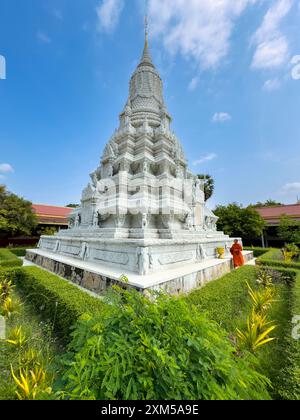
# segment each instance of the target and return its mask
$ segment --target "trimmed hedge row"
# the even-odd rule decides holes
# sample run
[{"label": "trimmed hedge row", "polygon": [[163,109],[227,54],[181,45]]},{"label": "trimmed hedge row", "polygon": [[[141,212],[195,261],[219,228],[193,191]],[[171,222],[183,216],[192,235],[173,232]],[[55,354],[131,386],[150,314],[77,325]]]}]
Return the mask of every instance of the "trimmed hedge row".
[{"label": "trimmed hedge row", "polygon": [[254,255],[255,258],[259,257],[265,254],[272,249],[268,248],[256,247],[245,247],[244,250],[247,251],[253,251]]},{"label": "trimmed hedge row", "polygon": [[26,253],[27,248],[28,249],[31,249],[35,247],[20,247],[18,248],[13,248],[9,249],[12,253],[18,257],[25,257]]},{"label": "trimmed hedge row", "polygon": [[257,264],[260,265],[272,267],[279,267],[289,269],[295,269],[300,270],[300,263],[296,262],[286,263],[283,259],[281,252],[281,250],[277,249],[271,249],[256,260]]},{"label": "trimmed hedge row", "polygon": [[7,271],[6,274],[18,287],[42,318],[53,324],[54,329],[58,336],[67,342],[71,339],[70,335],[72,327],[79,317],[86,313],[92,315],[104,312],[106,305],[103,301],[92,296],[66,281],[57,276],[35,267],[26,267]]},{"label": "trimmed hedge row", "polygon": [[[292,318],[289,326],[290,327],[286,334],[285,353],[283,356],[286,360],[284,369],[278,374],[280,386],[278,390],[278,393],[281,398],[285,400],[300,400],[300,339],[296,339],[292,337],[292,332],[293,328],[297,327],[297,324],[292,322]],[[294,285],[292,289],[290,305],[291,317],[300,316],[300,272],[298,272]],[[299,327],[298,332],[299,334]]]},{"label": "trimmed hedge row", "polygon": [[257,271],[255,267],[249,266],[245,266],[228,274],[219,279],[209,283],[205,287],[195,290],[182,298],[190,305],[194,305],[199,308],[201,312],[207,312],[207,316],[219,324],[229,332],[235,332],[237,325],[242,324],[245,320],[251,308],[248,291],[246,281],[254,288],[257,277]]},{"label": "trimmed hedge row", "polygon": [[23,261],[18,258],[17,257],[17,256],[7,249],[0,249],[0,268],[20,267],[23,265]]}]

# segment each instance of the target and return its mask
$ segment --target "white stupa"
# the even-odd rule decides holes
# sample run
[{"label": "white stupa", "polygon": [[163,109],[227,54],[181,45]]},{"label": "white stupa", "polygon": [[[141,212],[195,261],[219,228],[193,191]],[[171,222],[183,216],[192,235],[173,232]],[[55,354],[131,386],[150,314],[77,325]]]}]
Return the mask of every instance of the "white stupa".
[{"label": "white stupa", "polygon": [[[68,230],[62,230],[55,237],[43,236],[40,241],[38,250],[32,250],[27,253],[28,259],[83,286],[99,293],[113,282],[118,282],[121,275],[128,277],[130,285],[142,289],[162,287],[172,291],[187,291],[230,270],[231,262],[228,253],[228,247],[233,241],[216,228],[218,218],[205,206],[203,183],[189,171],[181,143],[171,129],[172,119],[168,112],[163,96],[163,83],[152,61],[148,45],[147,31],[145,45],[141,60],[130,81],[129,96],[121,116],[119,126],[106,146],[98,168],[90,176],[91,180],[83,192],[81,206],[71,214]],[[217,260],[217,248],[226,248],[227,260]]]}]

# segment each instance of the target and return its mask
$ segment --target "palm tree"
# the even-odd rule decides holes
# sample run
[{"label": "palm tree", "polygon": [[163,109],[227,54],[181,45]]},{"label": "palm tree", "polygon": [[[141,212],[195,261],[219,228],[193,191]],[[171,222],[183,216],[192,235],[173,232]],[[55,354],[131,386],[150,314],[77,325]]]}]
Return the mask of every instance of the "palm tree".
[{"label": "palm tree", "polygon": [[204,180],[204,187],[205,201],[209,200],[212,196],[214,192],[215,185],[215,181],[214,180],[210,175],[206,174],[207,175],[197,175],[198,179],[203,180]]}]

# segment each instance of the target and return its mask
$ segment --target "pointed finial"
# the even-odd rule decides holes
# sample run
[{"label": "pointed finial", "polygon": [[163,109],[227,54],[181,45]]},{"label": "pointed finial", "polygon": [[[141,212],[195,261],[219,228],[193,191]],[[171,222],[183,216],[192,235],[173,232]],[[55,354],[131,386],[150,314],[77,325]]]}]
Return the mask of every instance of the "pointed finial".
[{"label": "pointed finial", "polygon": [[149,33],[148,18],[148,13],[146,9],[145,20],[145,46],[148,47],[148,37]]}]

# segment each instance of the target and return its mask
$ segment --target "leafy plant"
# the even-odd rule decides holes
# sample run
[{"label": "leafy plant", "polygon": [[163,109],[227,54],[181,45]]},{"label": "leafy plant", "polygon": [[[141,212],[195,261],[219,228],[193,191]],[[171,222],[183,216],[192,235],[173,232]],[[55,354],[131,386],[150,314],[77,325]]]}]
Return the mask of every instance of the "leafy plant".
[{"label": "leafy plant", "polygon": [[10,331],[9,337],[10,338],[6,340],[7,343],[17,347],[17,348],[21,348],[24,347],[28,340],[28,338],[24,332],[23,333],[22,327],[16,327]]},{"label": "leafy plant", "polygon": [[253,355],[245,360],[234,355],[235,349],[227,338],[226,333],[216,324],[208,320],[206,316],[194,307],[177,298],[172,298],[163,294],[155,295],[155,301],[135,291],[126,291],[116,288],[108,297],[110,305],[106,316],[85,316],[78,324],[73,334],[73,340],[69,347],[69,353],[65,363],[67,367],[64,377],[65,383],[63,397],[73,400],[128,400],[132,399],[137,400],[224,399],[264,399],[269,398],[266,391],[267,379],[250,367],[257,362]]},{"label": "leafy plant", "polygon": [[45,370],[41,367],[36,367],[33,369],[28,371],[27,369],[20,369],[17,376],[11,366],[11,373],[18,390],[17,389],[16,394],[19,400],[35,400],[40,398],[45,398],[45,396],[50,396],[52,392],[52,388],[47,386],[47,379]]},{"label": "leafy plant", "polygon": [[273,288],[267,287],[263,289],[255,290],[254,291],[248,283],[247,284],[248,288],[248,292],[253,304],[253,308],[256,313],[261,314],[265,313],[270,307],[275,300],[274,298],[275,296],[275,292]]},{"label": "leafy plant", "polygon": [[283,252],[284,260],[287,263],[291,263],[293,260],[298,258],[299,256],[300,251],[297,245],[293,244],[286,244],[282,251]]},{"label": "leafy plant", "polygon": [[32,348],[27,349],[27,350],[20,352],[19,359],[19,365],[23,368],[30,368],[30,369],[36,366],[40,365],[40,363],[41,353]]},{"label": "leafy plant", "polygon": [[273,277],[269,270],[264,269],[260,269],[257,276],[257,283],[265,288],[267,288],[273,286]]},{"label": "leafy plant", "polygon": [[237,336],[239,343],[239,348],[244,348],[253,353],[260,347],[276,339],[268,336],[277,327],[271,323],[273,322],[268,322],[266,316],[260,313],[256,313],[253,308],[251,315],[248,317],[246,330],[244,331],[237,329]]},{"label": "leafy plant", "polygon": [[18,313],[20,309],[21,304],[19,300],[20,299],[15,298],[7,297],[2,304],[1,312],[4,317],[9,318],[14,314]]},{"label": "leafy plant", "polygon": [[6,277],[0,274],[0,303],[2,300],[2,302],[6,300],[10,295],[13,289],[12,281],[7,279]]}]

